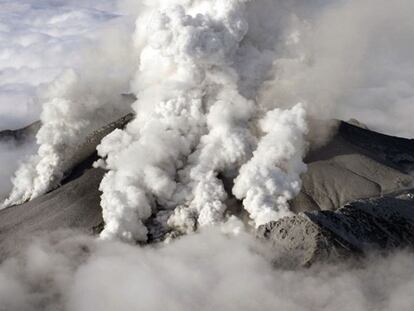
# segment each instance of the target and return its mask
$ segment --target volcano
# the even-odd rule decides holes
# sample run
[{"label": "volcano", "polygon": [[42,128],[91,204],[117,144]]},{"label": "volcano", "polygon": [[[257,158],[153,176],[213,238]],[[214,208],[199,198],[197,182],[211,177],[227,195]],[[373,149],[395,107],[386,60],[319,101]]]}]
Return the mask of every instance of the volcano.
[{"label": "volcano", "polygon": [[[290,264],[309,265],[316,261],[337,260],[342,257],[359,256],[370,250],[387,250],[414,246],[414,190],[412,186],[413,178],[410,174],[414,167],[414,140],[384,135],[351,123],[342,121],[335,121],[334,134],[323,146],[310,149],[305,160],[308,166],[307,172],[302,176],[303,184],[299,195],[290,202],[291,210],[296,214],[260,226],[255,233],[257,238],[268,243],[268,247],[278,253],[279,258],[289,258]],[[83,144],[76,147],[71,167],[59,187],[41,196],[23,204],[9,207],[0,211],[0,255],[3,259],[17,253],[34,234],[48,232],[64,229],[74,229],[94,235],[99,233],[104,226],[100,204],[100,196],[99,185],[105,172],[102,168],[94,168],[93,163],[97,160],[96,147],[105,135],[117,128],[124,128],[133,118],[133,114],[128,114],[89,135]],[[38,122],[18,130],[0,132],[0,140],[16,140],[22,142],[34,135],[39,127]],[[160,232],[155,219],[149,218],[148,223],[150,234],[149,243],[160,242],[168,232]],[[242,218],[241,203],[229,194],[231,203],[228,212],[237,214]]]}]

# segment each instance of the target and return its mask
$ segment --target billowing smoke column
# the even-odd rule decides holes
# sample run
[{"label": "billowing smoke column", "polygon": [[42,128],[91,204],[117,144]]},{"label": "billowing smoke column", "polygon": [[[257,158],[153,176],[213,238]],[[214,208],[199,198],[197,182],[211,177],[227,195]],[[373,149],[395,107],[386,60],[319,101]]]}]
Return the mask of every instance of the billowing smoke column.
[{"label": "billowing smoke column", "polygon": [[148,232],[145,223],[153,215],[160,224],[185,232],[193,231],[199,226],[213,225],[224,221],[228,195],[222,179],[235,180],[234,195],[241,200],[256,225],[289,214],[288,201],[300,190],[300,174],[306,170],[302,160],[306,145],[303,137],[306,131],[304,106],[299,105],[289,110],[295,102],[270,102],[262,99],[263,82],[274,79],[275,61],[285,52],[277,46],[290,37],[288,24],[295,23],[282,3],[269,0],[256,1],[236,0],[165,1],[141,2],[134,37],[134,46],[125,41],[127,31],[118,32],[121,36],[104,33],[112,45],[116,37],[122,38],[114,51],[104,42],[99,61],[91,61],[91,56],[87,57],[82,71],[68,70],[49,85],[43,96],[42,126],[37,135],[38,152],[19,168],[13,181],[14,187],[5,205],[18,204],[34,198],[56,187],[68,171],[73,167],[74,155],[90,133],[129,110],[122,102],[120,94],[127,89],[128,83],[138,99],[132,106],[137,117],[123,130],[116,130],[102,140],[97,149],[102,159],[98,163],[108,170],[101,183],[103,217],[106,224],[101,236],[129,241],[146,241]]},{"label": "billowing smoke column", "polygon": [[238,199],[243,199],[244,206],[257,226],[290,214],[288,200],[293,199],[299,192],[301,188],[301,180],[300,175],[306,171],[306,166],[303,162],[306,144],[303,137],[307,132],[307,127],[305,119],[305,111],[302,105],[298,104],[289,110],[276,109],[269,111],[259,123],[261,129],[265,134],[260,141],[250,160],[240,168],[240,172],[235,181],[233,192]]},{"label": "billowing smoke column", "polygon": [[72,70],[68,70],[50,84],[45,95],[41,117],[42,125],[36,137],[39,147],[38,152],[19,168],[13,180],[14,187],[9,197],[5,202],[5,205],[19,204],[43,194],[58,185],[67,169],[71,168],[71,159],[76,146],[84,141],[87,135],[96,129],[110,121],[114,114],[119,114],[119,108],[114,104],[120,102],[119,95],[115,96],[111,89],[97,83],[94,91],[90,89],[92,84],[84,80]]},{"label": "billowing smoke column", "polygon": [[[152,214],[172,226],[193,230],[196,225],[221,222],[227,195],[220,178],[237,182],[232,193],[242,200],[257,224],[261,222],[254,206],[271,206],[268,215],[281,215],[288,210],[285,201],[297,194],[299,175],[304,170],[299,158],[304,154],[304,148],[275,137],[306,132],[299,118],[289,131],[267,131],[256,121],[275,108],[289,109],[299,102],[305,103],[307,113],[318,118],[358,119],[372,128],[396,135],[412,136],[411,115],[414,90],[412,55],[414,51],[413,1],[360,0],[342,1],[273,0],[239,1],[176,0],[138,1],[110,1],[126,7],[128,12],[119,19],[129,20],[132,11],[138,10],[134,49],[131,43],[132,28],[128,22],[126,27],[107,21],[110,32],[93,34],[95,38],[106,40],[103,45],[90,44],[97,48],[78,58],[85,59],[75,70],[66,72],[52,84],[43,99],[42,128],[38,134],[39,152],[19,169],[13,182],[15,187],[5,205],[17,204],[33,198],[55,187],[71,164],[71,149],[83,141],[88,133],[116,117],[114,111],[124,111],[117,96],[131,87],[140,100],[133,105],[138,117],[125,131],[117,131],[105,140],[99,150],[110,171],[102,184],[104,210],[108,236],[140,236],[143,240],[146,232],[143,222]],[[294,150],[298,153],[287,160],[290,156],[264,157],[266,141],[277,141],[280,150]],[[264,181],[277,175],[287,182]],[[300,114],[297,108],[286,114]],[[268,163],[262,163],[258,158],[266,157]],[[281,170],[276,174],[272,173],[275,166]]]},{"label": "billowing smoke column", "polygon": [[306,132],[304,107],[298,106],[289,111],[277,110],[271,111],[261,122],[261,129],[265,134],[253,156],[259,133],[255,133],[255,119],[261,114],[266,114],[268,108],[262,107],[255,101],[259,88],[273,62],[269,50],[261,50],[254,45],[256,39],[248,35],[247,1],[236,0],[196,1],[175,1],[151,2],[141,13],[137,21],[136,46],[140,56],[140,66],[132,85],[138,99],[133,105],[137,118],[123,130],[117,130],[106,137],[98,148],[98,154],[106,160],[99,163],[109,170],[101,183],[103,216],[106,226],[102,233],[103,238],[118,238],[128,241],[146,241],[148,232],[145,223],[154,213],[170,225],[184,231],[193,231],[196,225],[203,226],[219,223],[223,220],[227,195],[219,174],[235,178],[242,166],[241,174],[236,180],[235,193],[240,199],[244,198],[245,206],[255,221],[276,219],[288,213],[287,200],[292,198],[300,189],[300,174],[306,169],[301,160],[306,146],[302,137]]},{"label": "billowing smoke column", "polygon": [[45,87],[39,87],[39,96],[38,100],[42,105],[42,112],[40,117],[42,125],[36,137],[39,147],[37,153],[21,165],[13,179],[13,190],[5,202],[4,206],[22,203],[32,199],[58,186],[64,176],[76,163],[77,158],[82,151],[87,135],[130,111],[130,104],[127,104],[120,94],[128,90],[130,80],[134,71],[130,68],[133,63],[130,56],[132,45],[129,34],[129,20],[112,18],[107,20],[105,26],[96,30],[96,37],[92,38],[83,46],[78,47],[79,53],[79,65],[71,69],[67,68],[53,81]]}]

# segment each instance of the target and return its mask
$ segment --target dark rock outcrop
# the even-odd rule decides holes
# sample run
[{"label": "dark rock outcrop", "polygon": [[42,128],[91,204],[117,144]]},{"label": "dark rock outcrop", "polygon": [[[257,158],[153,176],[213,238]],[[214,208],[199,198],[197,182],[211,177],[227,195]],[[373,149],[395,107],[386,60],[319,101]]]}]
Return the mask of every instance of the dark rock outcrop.
[{"label": "dark rock outcrop", "polygon": [[374,251],[388,250],[398,248],[414,247],[414,189],[398,195],[360,200],[354,201],[335,211],[317,211],[301,213],[291,217],[286,217],[259,227],[257,231],[257,238],[270,243],[274,253],[274,258],[287,257],[301,265],[308,265],[316,261],[325,260],[336,260],[342,257]]},{"label": "dark rock outcrop", "polygon": [[400,190],[410,188],[414,180],[412,176],[408,174],[414,166],[414,140],[405,139],[381,134],[341,121],[335,136],[324,146],[310,152],[304,161],[308,164],[308,172],[301,177],[303,183],[301,192],[291,203],[291,209],[296,212],[319,210],[335,210],[346,204],[355,200],[381,196]]},{"label": "dark rock outcrop", "polygon": [[39,120],[23,128],[14,130],[6,130],[0,131],[0,142],[8,142],[13,141],[13,142],[18,144],[20,143],[24,143],[26,140],[33,139],[40,128],[41,124]]},{"label": "dark rock outcrop", "polygon": [[[302,176],[303,185],[301,192],[291,203],[291,209],[299,214],[260,226],[257,232],[258,238],[269,243],[276,261],[289,262],[293,264],[308,265],[319,260],[334,260],[356,254],[363,254],[371,250],[383,250],[414,246],[414,192],[406,190],[413,186],[413,177],[409,174],[414,166],[414,140],[406,139],[380,134],[359,126],[341,122],[335,135],[326,145],[310,152],[305,160],[308,165],[308,172]],[[289,260],[282,260],[288,256]]]}]

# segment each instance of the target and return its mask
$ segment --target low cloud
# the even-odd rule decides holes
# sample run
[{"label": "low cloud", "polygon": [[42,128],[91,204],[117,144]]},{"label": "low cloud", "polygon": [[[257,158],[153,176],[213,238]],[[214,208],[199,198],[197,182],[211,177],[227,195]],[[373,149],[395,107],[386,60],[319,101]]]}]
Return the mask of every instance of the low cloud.
[{"label": "low cloud", "polygon": [[260,244],[250,236],[243,233],[237,236],[223,234],[217,230],[207,230],[197,234],[186,236],[165,245],[139,247],[126,244],[99,240],[72,232],[61,232],[34,239],[19,256],[5,260],[0,267],[0,293],[1,309],[10,311],[21,310],[129,310],[137,309],[150,310],[251,310],[266,309],[290,311],[315,310],[361,311],[370,310],[411,310],[414,300],[411,293],[414,289],[414,253],[400,251],[385,257],[378,255],[369,256],[356,265],[341,264],[337,265],[320,263],[309,268],[300,268],[296,270],[286,270],[273,266]]}]

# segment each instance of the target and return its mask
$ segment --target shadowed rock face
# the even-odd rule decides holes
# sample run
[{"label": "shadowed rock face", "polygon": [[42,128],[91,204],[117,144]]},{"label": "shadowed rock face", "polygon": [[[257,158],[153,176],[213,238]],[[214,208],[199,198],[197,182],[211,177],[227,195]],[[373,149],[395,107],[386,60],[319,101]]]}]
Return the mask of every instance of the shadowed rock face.
[{"label": "shadowed rock face", "polygon": [[304,213],[308,218],[319,226],[325,228],[344,241],[361,251],[372,249],[384,249],[398,247],[414,246],[414,202],[411,198],[414,193],[412,190],[407,199],[402,199],[394,197],[385,197],[373,199],[360,200],[350,203],[334,212],[330,211]]},{"label": "shadowed rock face", "polygon": [[380,134],[341,121],[336,135],[325,146],[310,152],[305,160],[308,165],[308,172],[302,176],[303,183],[301,192],[291,203],[291,208],[294,212],[321,210],[335,210],[347,203],[359,199],[382,196],[398,190],[409,188],[413,181],[413,177],[408,174],[414,166],[414,141]]},{"label": "shadowed rock face", "polygon": [[324,146],[309,153],[306,159],[308,170],[302,179],[303,183],[301,192],[291,203],[291,208],[299,215],[284,218],[276,222],[272,222],[260,227],[257,231],[257,238],[268,242],[273,250],[275,261],[286,257],[300,265],[308,265],[319,260],[335,260],[355,254],[362,254],[369,250],[383,250],[399,247],[414,247],[414,192],[410,190],[402,191],[411,187],[414,179],[408,174],[414,167],[414,141],[385,135],[343,122],[341,122],[336,135]]},{"label": "shadowed rock face", "polygon": [[292,217],[286,217],[278,221],[269,223],[258,228],[256,237],[270,243],[274,253],[274,258],[288,257],[294,260],[296,264],[307,265],[319,260],[335,260],[355,254],[362,254],[370,250],[386,250],[396,248],[414,247],[414,191],[412,190],[398,196],[375,198],[354,201],[335,211],[317,211],[301,213]]},{"label": "shadowed rock face", "polygon": [[76,154],[71,161],[72,167],[66,174],[66,178],[62,181],[62,185],[56,189],[31,201],[17,206],[13,206],[0,211],[0,260],[18,251],[19,247],[24,245],[24,240],[31,237],[35,233],[64,229],[76,229],[91,233],[103,223],[100,205],[100,193],[98,189],[104,173],[103,169],[92,168],[92,163],[97,159],[96,148],[102,138],[117,128],[122,128],[133,119],[133,114],[129,114],[90,134],[84,143],[78,146]]},{"label": "shadowed rock face", "polygon": [[[292,210],[299,214],[260,226],[257,232],[258,238],[269,243],[269,249],[274,251],[275,262],[282,261],[297,265],[308,265],[318,260],[342,258],[354,254],[360,254],[369,249],[383,249],[413,245],[414,236],[413,193],[395,194],[409,188],[413,178],[407,174],[414,166],[414,141],[383,135],[341,121],[336,135],[324,146],[309,153],[306,159],[308,170],[303,177],[303,187],[301,192],[291,203]],[[60,187],[30,202],[0,211],[0,259],[17,251],[21,240],[41,231],[48,231],[65,228],[74,228],[89,232],[97,232],[102,226],[99,187],[104,171],[90,167],[97,157],[95,149],[103,137],[116,128],[123,128],[134,116],[130,114],[91,134],[84,143],[78,146],[66,176]],[[18,137],[19,135],[0,134],[6,137]]]},{"label": "shadowed rock face", "polygon": [[0,259],[13,255],[25,243],[25,239],[29,238],[35,233],[39,233],[43,231],[51,231],[70,228],[77,229],[91,233],[95,227],[102,223],[100,203],[100,194],[98,190],[104,171],[100,169],[88,169],[81,174],[78,178],[69,182],[57,189],[53,191],[24,204],[5,209],[0,212]]},{"label": "shadowed rock face", "polygon": [[0,131],[0,142],[7,142],[12,141],[18,144],[24,142],[29,139],[34,139],[35,136],[41,125],[40,121],[37,121],[23,128],[14,130],[6,130]]},{"label": "shadowed rock face", "polygon": [[320,160],[327,160],[338,155],[359,154],[364,155],[384,165],[395,168],[397,170],[407,173],[411,172],[414,168],[414,140],[396,137],[382,134],[344,122],[340,122],[336,135],[323,147],[314,151],[307,155],[307,161],[312,162]]}]

